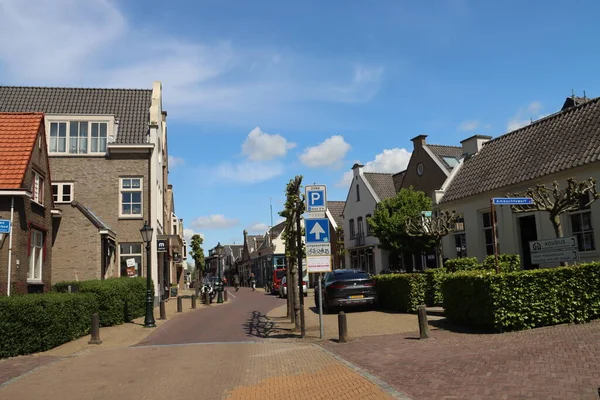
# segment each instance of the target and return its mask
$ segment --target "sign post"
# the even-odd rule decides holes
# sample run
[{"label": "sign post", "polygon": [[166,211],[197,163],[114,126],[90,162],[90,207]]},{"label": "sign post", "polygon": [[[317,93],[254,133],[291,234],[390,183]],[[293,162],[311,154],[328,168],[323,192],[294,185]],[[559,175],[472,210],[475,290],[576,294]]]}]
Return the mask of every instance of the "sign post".
[{"label": "sign post", "polygon": [[497,241],[496,226],[495,205],[528,205],[533,204],[533,198],[523,197],[519,198],[515,197],[504,197],[502,198],[491,198],[490,201],[491,219],[492,225],[493,245],[494,249],[495,265],[496,273],[499,273],[498,246]]},{"label": "sign post", "polygon": [[531,257],[531,264],[537,264],[559,262],[579,261],[579,257],[577,241],[576,237],[564,237],[562,238],[548,239],[532,241],[529,242]]},{"label": "sign post", "polygon": [[306,266],[308,273],[318,273],[319,276],[316,295],[318,300],[319,312],[320,338],[324,338],[323,319],[322,292],[322,280],[323,272],[327,272],[331,271],[331,249],[330,222],[326,216],[327,204],[326,185],[306,185],[305,190],[306,206],[307,218],[305,218]]}]

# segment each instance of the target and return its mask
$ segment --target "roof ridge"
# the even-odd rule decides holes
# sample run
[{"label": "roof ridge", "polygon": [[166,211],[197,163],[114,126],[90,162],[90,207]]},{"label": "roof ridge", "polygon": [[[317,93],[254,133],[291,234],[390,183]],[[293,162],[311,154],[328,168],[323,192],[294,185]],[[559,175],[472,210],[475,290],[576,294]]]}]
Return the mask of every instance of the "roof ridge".
[{"label": "roof ridge", "polygon": [[436,146],[440,147],[453,148],[460,149],[463,147],[459,146],[446,145],[436,144],[424,144],[427,146]]},{"label": "roof ridge", "polygon": [[152,89],[136,88],[113,88],[91,87],[81,87],[59,86],[18,86],[4,85],[0,85],[0,88],[28,89],[51,89],[55,90],[57,89],[80,90],[99,90],[122,91],[152,91]]},{"label": "roof ridge", "polygon": [[495,142],[499,140],[507,137],[516,133],[537,125],[542,122],[559,116],[565,114],[569,112],[573,112],[588,105],[598,102],[600,100],[600,96],[599,96],[581,104],[570,107],[551,114],[541,118],[529,124],[517,129],[503,134],[482,144],[484,146],[491,142]]},{"label": "roof ridge", "polygon": [[376,175],[374,174],[385,175],[394,175],[394,173],[378,172],[365,172],[362,174],[371,174]]}]

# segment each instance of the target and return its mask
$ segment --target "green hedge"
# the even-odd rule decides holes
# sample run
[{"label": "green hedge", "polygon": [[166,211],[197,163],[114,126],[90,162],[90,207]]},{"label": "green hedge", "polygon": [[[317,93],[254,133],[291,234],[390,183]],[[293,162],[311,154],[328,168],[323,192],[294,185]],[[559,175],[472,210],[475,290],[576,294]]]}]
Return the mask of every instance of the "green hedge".
[{"label": "green hedge", "polygon": [[417,306],[425,303],[425,296],[427,283],[425,274],[419,273],[404,273],[402,274],[391,274],[379,275],[374,277],[379,298],[379,306],[384,309],[399,312],[416,312]]},{"label": "green hedge", "polygon": [[428,306],[435,306],[439,304],[443,303],[443,298],[442,294],[441,287],[443,281],[449,274],[445,268],[436,268],[432,269],[429,269],[425,271],[427,285],[426,287],[425,304]]},{"label": "green hedge", "polygon": [[[500,272],[515,272],[521,270],[521,264],[520,255],[516,254],[498,254],[499,264],[499,268]],[[495,255],[487,256],[483,263],[482,268],[488,270],[495,270]]]},{"label": "green hedge", "polygon": [[59,282],[53,286],[53,291],[58,292],[66,292],[69,285],[78,286],[78,293],[93,293],[97,298],[99,306],[98,310],[100,319],[101,326],[111,326],[121,324],[132,320],[143,315],[145,311],[146,279],[141,277],[131,278],[124,278],[114,278],[103,280],[99,280]]},{"label": "green hedge", "polygon": [[7,297],[0,297],[0,358],[29,354],[47,350],[85,335],[90,331],[92,314],[97,311],[98,305],[96,297],[91,294],[74,295],[54,293],[22,295]]},{"label": "green hedge", "polygon": [[445,314],[449,321],[461,325],[499,331],[519,330],[565,323],[576,323],[589,321],[600,317],[600,263],[591,263],[577,266],[523,271],[497,274],[491,271],[459,272],[447,277],[442,284],[444,300]]},{"label": "green hedge", "polygon": [[452,273],[460,271],[464,271],[476,269],[480,269],[481,265],[478,261],[476,257],[465,257],[461,258],[451,259],[444,262],[444,266],[448,272]]}]

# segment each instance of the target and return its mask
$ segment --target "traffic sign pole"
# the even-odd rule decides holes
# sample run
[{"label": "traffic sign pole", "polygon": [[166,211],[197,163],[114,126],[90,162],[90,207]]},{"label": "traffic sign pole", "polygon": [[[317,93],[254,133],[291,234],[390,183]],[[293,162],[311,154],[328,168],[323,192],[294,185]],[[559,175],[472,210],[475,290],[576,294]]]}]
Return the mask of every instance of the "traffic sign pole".
[{"label": "traffic sign pole", "polygon": [[498,246],[497,245],[496,222],[495,211],[494,203],[495,205],[495,203],[492,199],[490,203],[491,213],[492,226],[493,244],[494,249],[495,265],[496,273],[499,273]]}]

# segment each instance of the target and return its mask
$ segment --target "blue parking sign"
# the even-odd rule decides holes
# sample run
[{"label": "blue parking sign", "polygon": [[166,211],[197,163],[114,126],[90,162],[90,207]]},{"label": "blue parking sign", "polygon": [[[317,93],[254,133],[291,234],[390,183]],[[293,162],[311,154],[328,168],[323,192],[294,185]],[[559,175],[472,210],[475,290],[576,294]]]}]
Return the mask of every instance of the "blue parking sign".
[{"label": "blue parking sign", "polygon": [[11,223],[10,225],[10,220],[0,220],[0,233],[2,234],[6,234],[10,233]]},{"label": "blue parking sign", "polygon": [[326,200],[326,189],[325,185],[310,185],[305,187],[306,193],[305,192],[306,202],[306,211],[309,212],[322,211],[326,211],[327,207]]}]

